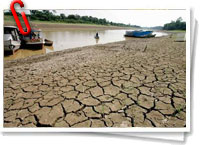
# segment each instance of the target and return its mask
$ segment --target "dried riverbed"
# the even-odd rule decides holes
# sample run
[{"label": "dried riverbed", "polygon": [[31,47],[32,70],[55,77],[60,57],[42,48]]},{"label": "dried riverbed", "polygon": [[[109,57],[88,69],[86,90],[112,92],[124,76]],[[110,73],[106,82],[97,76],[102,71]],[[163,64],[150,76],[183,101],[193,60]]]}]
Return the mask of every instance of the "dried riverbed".
[{"label": "dried riverbed", "polygon": [[174,38],[162,37],[162,38],[134,39],[119,42],[73,49],[55,52],[44,55],[4,62],[4,127],[185,127],[186,123],[186,42],[174,42]]}]

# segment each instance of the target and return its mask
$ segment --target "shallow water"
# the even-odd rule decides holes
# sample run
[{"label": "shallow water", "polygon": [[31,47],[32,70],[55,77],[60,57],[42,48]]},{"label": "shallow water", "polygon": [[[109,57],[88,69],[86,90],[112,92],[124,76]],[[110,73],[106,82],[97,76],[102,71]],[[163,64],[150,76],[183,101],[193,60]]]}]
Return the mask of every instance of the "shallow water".
[{"label": "shallow water", "polygon": [[[69,48],[72,48],[85,46],[99,44],[103,44],[111,42],[121,41],[126,39],[124,36],[126,30],[101,30],[97,31],[93,30],[67,30],[63,31],[43,31],[42,35],[44,36],[42,37],[53,41],[53,46],[54,50],[52,51],[57,51]],[[156,33],[156,37],[161,37],[159,36],[167,35],[166,33],[158,32],[154,32],[155,35]],[[100,39],[95,39],[94,37],[96,33],[98,31]]]},{"label": "shallow water", "polygon": [[[43,31],[42,34],[41,34],[43,38],[53,41],[53,45],[52,47],[46,46],[41,50],[25,50],[21,49],[17,51],[14,55],[10,55],[5,57],[4,56],[5,60],[9,60],[21,58],[30,57],[28,56],[43,54],[55,51],[58,51],[70,48],[82,47],[85,46],[98,44],[102,44],[119,41],[122,41],[126,39],[124,36],[126,30],[100,30],[80,29],[76,29],[78,30],[70,29],[63,29],[65,30],[61,30]],[[155,35],[156,33],[156,37],[159,37],[167,35],[167,33],[159,32],[154,32]],[[95,39],[94,37],[96,33],[97,31],[98,33],[100,38],[99,39]]]},{"label": "shallow water", "polygon": [[[110,42],[121,41],[126,39],[123,36],[123,35],[125,31],[123,30],[103,30],[99,31],[91,30],[68,30],[66,31],[49,31],[43,32],[43,37],[50,40],[53,40],[53,43],[54,51],[57,51],[69,48],[72,48],[85,46],[98,44],[102,44]],[[95,39],[94,37],[96,33],[97,31],[99,34],[100,39]]]}]

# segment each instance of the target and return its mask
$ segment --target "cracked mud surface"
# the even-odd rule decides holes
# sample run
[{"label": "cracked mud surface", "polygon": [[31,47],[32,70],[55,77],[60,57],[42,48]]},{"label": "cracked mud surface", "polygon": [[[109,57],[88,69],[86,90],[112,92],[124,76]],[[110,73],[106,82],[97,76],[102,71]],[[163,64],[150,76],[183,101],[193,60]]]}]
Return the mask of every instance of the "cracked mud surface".
[{"label": "cracked mud surface", "polygon": [[4,62],[4,127],[186,127],[186,47],[185,42],[176,42],[172,39],[167,37],[161,38],[135,39],[101,45],[91,46],[58,52],[52,53],[42,56],[36,56],[24,59]]}]

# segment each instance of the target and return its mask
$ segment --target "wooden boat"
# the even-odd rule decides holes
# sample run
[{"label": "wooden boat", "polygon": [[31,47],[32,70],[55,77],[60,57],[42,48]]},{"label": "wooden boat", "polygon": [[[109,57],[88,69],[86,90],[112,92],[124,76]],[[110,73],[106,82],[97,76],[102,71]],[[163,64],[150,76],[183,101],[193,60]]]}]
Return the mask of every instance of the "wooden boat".
[{"label": "wooden boat", "polygon": [[18,49],[20,48],[21,44],[21,42],[19,34],[18,28],[14,26],[4,26],[4,51],[7,52],[9,51],[13,53]]},{"label": "wooden boat", "polygon": [[44,44],[42,41],[42,40],[37,41],[33,40],[31,41],[26,41],[25,44],[22,44],[23,47],[24,45],[23,49],[33,49],[37,50],[38,49],[42,49],[43,48],[43,44]]},{"label": "wooden boat", "polygon": [[155,37],[156,35],[157,34],[153,34],[152,35],[153,31],[144,31],[140,30],[142,31],[126,31],[125,35],[123,36],[127,37],[131,37],[144,38]]},{"label": "wooden boat", "polygon": [[31,29],[31,33],[30,34],[26,36],[22,36],[22,43],[21,48],[26,49],[34,49],[38,50],[36,49],[41,49],[43,48],[44,40],[44,39],[40,37],[41,30],[39,29]]},{"label": "wooden boat", "polygon": [[94,37],[95,39],[99,39],[99,36],[98,31]]},{"label": "wooden boat", "polygon": [[53,41],[46,39],[44,39],[45,43],[43,44],[46,46],[52,46],[53,45]]},{"label": "wooden boat", "polygon": [[99,39],[99,36],[96,36],[93,38],[98,39]]}]

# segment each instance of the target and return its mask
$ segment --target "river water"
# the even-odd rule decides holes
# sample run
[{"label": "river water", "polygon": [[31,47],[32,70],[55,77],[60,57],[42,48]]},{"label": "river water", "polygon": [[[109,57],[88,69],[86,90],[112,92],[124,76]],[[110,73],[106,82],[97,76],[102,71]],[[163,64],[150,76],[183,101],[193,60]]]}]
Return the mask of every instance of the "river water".
[{"label": "river water", "polygon": [[[124,36],[126,30],[101,30],[97,31],[93,30],[69,30],[65,31],[45,31],[41,34],[43,34],[43,38],[45,38],[53,41],[53,51],[58,51],[69,48],[73,48],[91,45],[99,44],[103,44],[111,42],[122,41],[126,39]],[[167,35],[166,33],[158,32],[154,32],[156,35],[156,37]],[[98,32],[100,39],[95,39],[94,37],[96,33],[97,32]],[[48,50],[47,53],[49,52]]]},{"label": "river water", "polygon": [[[111,42],[122,41],[126,39],[124,36],[126,30],[100,30],[80,29],[63,29],[65,30],[61,30],[43,31],[42,34],[41,34],[43,38],[53,41],[53,45],[52,47],[46,46],[41,50],[33,50],[19,49],[14,55],[10,55],[5,57],[4,56],[5,60],[9,60],[23,58],[28,57],[33,55],[37,55],[44,54],[55,51],[60,51],[66,49],[80,47],[92,45],[109,43]],[[167,35],[167,33],[159,32],[154,32],[155,35],[156,33],[156,37],[159,37]],[[99,39],[95,39],[94,37],[97,32],[98,32],[100,38]]]}]

